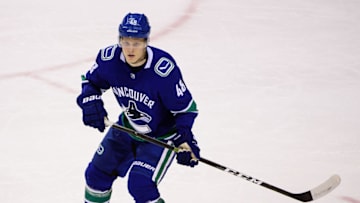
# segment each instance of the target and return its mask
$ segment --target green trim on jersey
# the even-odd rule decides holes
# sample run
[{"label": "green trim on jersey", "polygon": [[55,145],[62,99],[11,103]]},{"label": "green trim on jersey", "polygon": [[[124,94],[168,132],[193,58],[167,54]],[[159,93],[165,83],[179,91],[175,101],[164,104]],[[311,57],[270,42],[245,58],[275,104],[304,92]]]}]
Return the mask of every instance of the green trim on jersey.
[{"label": "green trim on jersey", "polygon": [[193,100],[189,108],[188,108],[186,112],[198,112],[197,105],[195,101]]},{"label": "green trim on jersey", "polygon": [[174,114],[183,113],[198,113],[197,105],[195,101],[193,100],[191,100],[191,101],[187,107],[182,110],[178,111],[170,111]]}]

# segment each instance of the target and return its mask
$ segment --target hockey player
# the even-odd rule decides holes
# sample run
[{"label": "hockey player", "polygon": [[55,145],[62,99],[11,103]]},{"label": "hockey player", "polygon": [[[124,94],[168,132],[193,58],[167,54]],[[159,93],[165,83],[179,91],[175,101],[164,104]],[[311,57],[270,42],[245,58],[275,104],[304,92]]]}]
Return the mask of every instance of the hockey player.
[{"label": "hockey player", "polygon": [[144,14],[134,13],[129,13],[124,18],[119,27],[119,43],[100,50],[93,66],[83,77],[81,94],[77,97],[77,103],[82,110],[84,124],[96,128],[103,133],[105,129],[104,119],[107,115],[101,95],[105,90],[111,89],[123,111],[119,116],[117,123],[124,126],[156,138],[182,149],[178,154],[134,137],[126,133],[110,128],[100,144],[85,172],[86,185],[85,192],[85,202],[92,203],[106,203],[110,201],[113,181],[118,177],[125,177],[128,173],[128,190],[134,199],[136,203],[164,203],[157,186],[165,175],[175,156],[178,163],[192,167],[197,166],[200,155],[200,151],[191,129],[198,112],[195,102],[184,81],[179,68],[171,55],[164,51],[148,45],[150,26],[147,18]]}]

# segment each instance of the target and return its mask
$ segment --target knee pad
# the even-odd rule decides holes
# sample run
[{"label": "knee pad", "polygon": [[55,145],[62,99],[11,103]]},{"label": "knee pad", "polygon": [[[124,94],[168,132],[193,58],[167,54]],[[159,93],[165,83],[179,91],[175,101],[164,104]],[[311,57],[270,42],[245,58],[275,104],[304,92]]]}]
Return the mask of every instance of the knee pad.
[{"label": "knee pad", "polygon": [[130,173],[129,175],[128,184],[128,188],[129,192],[133,197],[135,199],[136,203],[145,203],[150,202],[154,200],[157,200],[160,196],[157,186],[149,177],[136,173]]},{"label": "knee pad", "polygon": [[100,170],[91,163],[90,163],[87,168],[85,172],[86,185],[95,190],[104,191],[110,190],[114,181],[115,180],[117,176],[108,174]]}]

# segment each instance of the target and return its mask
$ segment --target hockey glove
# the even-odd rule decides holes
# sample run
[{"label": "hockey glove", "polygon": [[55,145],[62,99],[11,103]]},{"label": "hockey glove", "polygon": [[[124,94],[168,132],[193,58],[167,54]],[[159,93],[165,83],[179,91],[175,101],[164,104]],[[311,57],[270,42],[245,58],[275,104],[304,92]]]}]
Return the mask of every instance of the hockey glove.
[{"label": "hockey glove", "polygon": [[104,110],[104,105],[100,95],[94,95],[86,97],[85,97],[81,94],[77,99],[77,103],[80,107],[82,109],[83,115],[83,122],[85,125],[93,127],[97,129],[101,132],[104,132],[105,128],[104,118],[107,116],[107,113],[105,109]]},{"label": "hockey glove", "polygon": [[198,165],[198,161],[200,158],[200,149],[197,144],[197,141],[195,140],[191,130],[179,130],[179,134],[173,141],[176,147],[180,149],[177,155],[176,159],[179,164],[188,166],[193,167],[197,165]]}]

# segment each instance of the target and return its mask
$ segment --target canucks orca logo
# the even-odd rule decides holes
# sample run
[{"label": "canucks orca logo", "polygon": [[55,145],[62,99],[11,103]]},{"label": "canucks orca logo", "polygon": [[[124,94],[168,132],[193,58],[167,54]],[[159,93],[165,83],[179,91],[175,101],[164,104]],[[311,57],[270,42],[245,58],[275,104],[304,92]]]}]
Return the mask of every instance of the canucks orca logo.
[{"label": "canucks orca logo", "polygon": [[134,121],[139,120],[141,120],[147,123],[149,123],[151,121],[151,117],[147,114],[143,112],[140,111],[137,107],[135,102],[130,100],[128,108],[127,108],[125,113],[127,117]]},{"label": "canucks orca logo", "polygon": [[131,126],[137,131],[141,133],[149,133],[151,130],[149,126],[147,124],[143,125],[138,124],[134,121],[142,121],[146,123],[148,123],[152,120],[151,116],[150,116],[144,112],[140,111],[137,107],[136,103],[133,101],[129,100],[128,107],[126,107],[126,109],[124,113],[128,120]]}]

